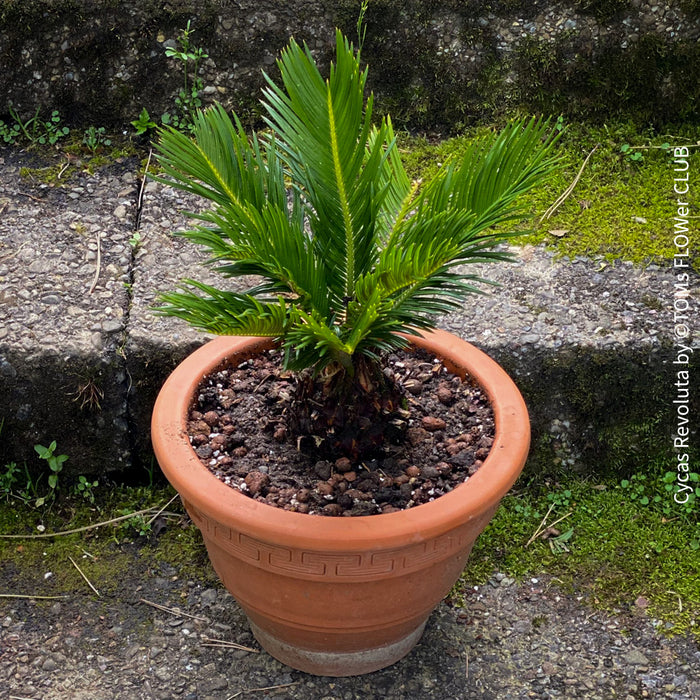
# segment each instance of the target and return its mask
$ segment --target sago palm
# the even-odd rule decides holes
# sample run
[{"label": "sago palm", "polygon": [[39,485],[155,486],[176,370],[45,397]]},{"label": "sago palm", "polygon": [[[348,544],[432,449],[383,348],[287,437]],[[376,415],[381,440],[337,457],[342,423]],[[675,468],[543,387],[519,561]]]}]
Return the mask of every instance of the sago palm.
[{"label": "sago palm", "polygon": [[[375,422],[377,415],[391,418],[399,400],[387,385],[379,363],[383,354],[408,345],[404,335],[433,327],[435,315],[457,309],[482,280],[464,271],[462,264],[507,259],[511,256],[493,247],[513,235],[503,224],[525,217],[519,198],[546,179],[556,165],[553,146],[557,138],[545,122],[532,119],[512,123],[500,133],[476,141],[461,158],[446,163],[429,182],[410,182],[403,168],[389,117],[373,124],[373,98],[364,99],[367,70],[361,68],[359,52],[337,31],[335,59],[328,80],[322,77],[309,50],[292,40],[279,59],[282,87],[268,78],[263,101],[268,129],[261,138],[247,136],[236,116],[232,120],[220,105],[196,115],[191,136],[168,128],[160,132],[159,162],[174,186],[209,199],[214,206],[203,214],[191,215],[201,223],[183,235],[209,249],[214,268],[227,277],[255,276],[257,282],[243,294],[185,280],[180,291],[160,295],[159,313],[184,319],[194,326],[216,334],[267,336],[277,339],[284,352],[284,367],[316,378],[328,402],[318,421],[337,434],[354,434]],[[308,379],[299,385],[300,399],[312,389]],[[303,429],[314,429],[307,418],[299,419]]]}]

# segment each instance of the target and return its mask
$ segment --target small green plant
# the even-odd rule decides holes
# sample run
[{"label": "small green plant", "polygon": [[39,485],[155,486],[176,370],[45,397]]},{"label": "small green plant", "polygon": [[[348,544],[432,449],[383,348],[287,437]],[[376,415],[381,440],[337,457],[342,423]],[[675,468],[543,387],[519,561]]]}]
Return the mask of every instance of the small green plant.
[{"label": "small green plant", "polygon": [[81,496],[92,504],[95,503],[94,489],[98,487],[99,484],[97,480],[91,481],[84,476],[78,476],[78,481],[74,487],[74,492],[76,496]]},{"label": "small green plant", "polygon": [[570,551],[567,544],[570,540],[574,533],[574,528],[570,528],[558,536],[550,537],[548,539],[548,543],[553,554],[562,554]]},{"label": "small green plant", "polygon": [[54,110],[51,114],[49,120],[39,123],[40,128],[43,128],[43,133],[39,135],[37,141],[41,144],[48,143],[52,145],[56,144],[60,139],[68,135],[70,131],[68,127],[64,126],[60,126],[61,118],[58,111]]},{"label": "small green plant", "polygon": [[633,474],[629,478],[621,481],[618,488],[625,492],[629,501],[645,507],[652,508],[667,518],[680,517],[690,522],[697,520],[700,501],[700,474],[693,472],[688,473],[687,484],[693,488],[681,490],[677,481],[678,473],[669,471],[664,474],[662,479],[653,479],[644,474]]},{"label": "small green plant", "polygon": [[151,455],[151,459],[148,465],[144,465],[144,470],[148,479],[148,484],[147,486],[148,490],[152,490],[154,488],[156,467],[155,462],[155,458]]},{"label": "small green plant", "polygon": [[15,122],[15,126],[31,144],[49,144],[54,145],[61,139],[70,133],[69,127],[61,126],[61,118],[58,110],[53,110],[48,118],[44,120],[39,116],[40,108],[37,108],[33,117],[32,117],[24,123],[11,104],[9,111]]},{"label": "small green plant", "polygon": [[621,146],[620,151],[626,161],[638,164],[644,161],[644,155],[638,150],[634,150],[630,144],[626,143]]},{"label": "small green plant", "polygon": [[556,507],[563,508],[569,508],[571,502],[572,494],[571,490],[565,489],[560,491],[547,494],[547,500]]},{"label": "small green plant", "polygon": [[21,134],[21,128],[16,122],[12,124],[8,124],[1,120],[0,121],[0,138],[4,143],[12,145],[16,144],[18,136]]},{"label": "small green plant", "polygon": [[358,41],[358,52],[361,52],[366,35],[365,15],[369,5],[369,0],[362,0],[358,15],[356,26],[356,29]]},{"label": "small green plant", "polygon": [[[130,531],[135,531],[140,536],[145,536],[151,533],[152,529],[151,521],[146,519],[143,514],[137,514],[122,523],[121,529],[127,532]],[[128,515],[133,511],[127,508],[120,511],[120,515]]]},{"label": "small green plant", "polygon": [[98,127],[90,126],[85,130],[82,142],[91,152],[95,153],[101,146],[110,146],[112,142],[106,135],[104,127]]},{"label": "small green plant", "polygon": [[623,479],[620,483],[620,488],[625,491],[629,500],[645,506],[651,503],[660,503],[662,499],[660,495],[652,493],[651,488],[647,483],[647,476],[643,474],[634,474],[628,479]]},{"label": "small green plant", "polygon": [[148,132],[148,131],[157,127],[157,123],[153,121],[147,109],[143,108],[138,118],[130,122],[134,128],[137,135],[141,135]]},{"label": "small green plant", "polygon": [[[54,439],[47,448],[39,444],[35,445],[34,448],[40,458],[47,462],[51,472],[48,477],[48,485],[50,489],[49,495],[47,498],[54,499],[58,489],[59,475],[63,468],[63,464],[69,459],[67,455],[56,455],[55,451],[58,445]],[[43,505],[47,499],[45,498],[39,498],[36,504],[38,506]]]},{"label": "small green plant", "polygon": [[538,519],[542,517],[539,511],[531,506],[529,503],[523,503],[517,502],[514,506],[514,511],[519,514],[522,520]]},{"label": "small green plant", "polygon": [[39,479],[34,479],[30,473],[25,462],[24,467],[24,479],[23,477],[24,486],[11,495],[15,496],[26,504],[29,504],[33,501],[36,507],[43,505],[45,499],[40,497],[38,487]]},{"label": "small green plant", "polygon": [[137,231],[133,233],[133,234],[129,240],[130,245],[134,251],[138,250],[142,243],[142,238],[140,233]]},{"label": "small green plant", "polygon": [[188,19],[186,27],[180,34],[177,40],[177,48],[167,47],[165,52],[168,57],[178,60],[183,68],[184,83],[175,100],[175,110],[171,113],[165,112],[161,118],[162,123],[181,130],[194,131],[193,119],[197,110],[203,105],[199,95],[203,87],[203,81],[199,76],[199,63],[209,55],[202,48],[196,47],[191,43],[191,35],[195,32],[191,27],[191,23]]},{"label": "small green plant", "polygon": [[20,469],[15,462],[10,462],[4,466],[4,471],[0,472],[0,496],[1,496],[8,500],[12,494],[13,488],[19,480]]}]

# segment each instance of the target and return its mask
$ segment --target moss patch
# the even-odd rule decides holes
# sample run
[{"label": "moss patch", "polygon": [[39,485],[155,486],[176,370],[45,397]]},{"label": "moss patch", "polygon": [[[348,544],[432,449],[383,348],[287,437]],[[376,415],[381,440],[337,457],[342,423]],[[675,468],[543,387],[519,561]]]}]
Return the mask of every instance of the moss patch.
[{"label": "moss patch", "polygon": [[[697,585],[700,575],[700,500],[685,508],[674,502],[672,493],[666,490],[661,465],[645,481],[596,483],[571,479],[560,484],[531,485],[518,493],[507,496],[492,522],[477,542],[466,570],[452,594],[453,602],[459,604],[465,588],[486,583],[495,569],[515,578],[545,574],[554,578],[568,592],[584,596],[591,605],[608,610],[641,613],[644,609],[666,633],[691,633],[700,637],[700,589]],[[564,517],[555,527],[560,534],[528,543],[550,508],[547,524]],[[642,484],[641,492],[633,487]]]},{"label": "moss patch", "polygon": [[45,184],[51,187],[60,187],[70,184],[73,178],[81,173],[93,174],[98,171],[141,154],[141,152],[130,140],[113,137],[114,142],[113,146],[100,146],[92,152],[82,142],[82,135],[74,131],[58,151],[39,145],[30,145],[29,148],[37,160],[36,166],[20,168],[20,177],[34,184]]},{"label": "moss patch", "polygon": [[[581,124],[569,124],[561,141],[562,169],[548,185],[532,195],[527,203],[536,217],[541,217],[573,181],[589,153],[596,148],[572,193],[550,218],[540,223],[532,234],[519,239],[522,243],[544,243],[562,256],[574,257],[580,255],[597,258],[606,264],[620,258],[637,264],[664,263],[675,253],[673,219],[676,214],[678,196],[673,192],[674,178],[673,146],[689,146],[689,199],[693,216],[697,211],[700,188],[700,127],[682,126],[670,132],[657,133],[651,129],[640,130],[628,122],[597,127]],[[459,157],[473,140],[484,133],[485,129],[475,129],[459,137],[437,142],[424,137],[403,135],[401,142],[405,163],[412,178],[429,177],[448,157]],[[700,271],[700,242],[694,240],[692,254],[695,269]]]},{"label": "moss patch", "polygon": [[[87,584],[70,560],[72,558],[101,594],[113,593],[134,579],[136,570],[156,576],[162,564],[177,567],[179,575],[214,583],[216,577],[208,562],[199,531],[186,520],[179,501],[168,507],[168,512],[183,513],[182,519],[170,515],[166,521],[155,522],[142,534],[147,518],[138,518],[73,534],[49,538],[0,539],[0,560],[3,564],[0,580],[0,589],[4,592],[56,596],[87,590]],[[172,489],[121,487],[102,494],[102,502],[96,506],[71,498],[62,500],[51,508],[37,509],[25,506],[14,498],[0,507],[0,534],[39,535],[38,527],[44,527],[46,532],[59,532],[101,522],[149,507],[160,508],[172,498]]]}]

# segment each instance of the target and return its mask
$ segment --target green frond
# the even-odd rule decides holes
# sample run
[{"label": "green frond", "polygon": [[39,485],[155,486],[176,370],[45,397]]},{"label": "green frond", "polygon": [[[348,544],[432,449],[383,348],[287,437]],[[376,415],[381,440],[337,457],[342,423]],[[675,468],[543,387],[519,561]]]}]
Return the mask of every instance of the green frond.
[{"label": "green frond", "polygon": [[[159,295],[160,305],[153,310],[159,315],[181,318],[192,326],[217,335],[259,336],[276,338],[284,335],[287,319],[287,306],[280,296],[276,302],[263,303],[249,295],[228,292],[191,280],[185,280],[180,292],[163,293]],[[208,296],[198,295],[192,290],[198,290]]]},{"label": "green frond", "polygon": [[527,192],[545,180],[558,166],[558,160],[553,150],[561,134],[550,128],[549,120],[530,118],[513,122],[496,135],[487,136],[474,142],[459,162],[451,161],[445,164],[423,191],[420,205],[431,211],[442,211],[446,209],[459,209],[471,211],[476,215],[474,234],[513,219],[522,218],[523,212],[517,201]]},{"label": "green frond", "polygon": [[274,143],[269,143],[266,152],[262,152],[256,138],[249,140],[237,118],[234,123],[221,105],[216,105],[204,112],[198,112],[194,117],[192,137],[169,127],[161,129],[157,146],[159,163],[168,178],[158,177],[153,178],[178,188],[206,198],[222,206],[233,206],[248,203],[259,208],[268,200],[280,205],[286,202],[283,172],[274,149]]},{"label": "green frond", "polygon": [[319,369],[334,361],[347,367],[351,365],[352,348],[343,341],[338,332],[340,328],[327,324],[314,313],[307,313],[297,307],[290,310],[290,323],[284,339],[283,346],[285,353],[285,367],[294,370],[300,370],[310,366],[314,366]]},{"label": "green frond", "polygon": [[466,295],[480,293],[488,281],[464,272],[461,265],[512,259],[499,245],[514,235],[504,225],[527,214],[521,207],[521,196],[547,179],[558,165],[556,151],[557,132],[544,119],[523,119],[474,143],[462,158],[446,163],[429,182],[411,184],[402,165],[390,118],[373,123],[373,96],[364,97],[368,69],[361,67],[357,50],[337,31],[336,53],[327,78],[323,78],[308,48],[291,41],[278,60],[280,85],[267,76],[263,102],[270,131],[260,138],[246,136],[239,121],[218,105],[195,115],[192,135],[162,128],[157,153],[165,175],[159,180],[211,201],[211,209],[190,216],[198,223],[182,235],[209,251],[208,264],[226,277],[256,277],[244,295],[189,281],[178,291],[161,295],[157,313],[182,318],[198,328],[217,333],[279,337],[289,369],[320,368],[335,362],[351,370],[357,354],[374,359],[407,343],[399,334],[434,327],[435,316],[460,308]]},{"label": "green frond", "polygon": [[355,281],[375,264],[381,233],[386,230],[393,202],[402,197],[408,181],[400,163],[389,121],[372,128],[372,97],[365,102],[364,93],[367,71],[360,68],[351,44],[338,33],[336,57],[327,80],[322,78],[307,47],[303,49],[293,41],[282,54],[279,64],[283,87],[278,86],[268,78],[264,104],[268,113],[267,122],[277,135],[279,151],[307,205],[307,211],[317,252],[335,272],[330,287],[338,300],[352,296]]}]

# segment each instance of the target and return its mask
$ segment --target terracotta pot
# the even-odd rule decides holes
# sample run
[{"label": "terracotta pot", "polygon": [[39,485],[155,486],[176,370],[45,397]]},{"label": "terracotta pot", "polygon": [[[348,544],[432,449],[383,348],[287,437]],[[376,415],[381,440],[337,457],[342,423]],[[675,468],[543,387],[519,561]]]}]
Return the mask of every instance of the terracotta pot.
[{"label": "terracotta pot", "polygon": [[269,653],[291,667],[318,675],[341,676],[362,674],[388,666],[404,656],[418,642],[429,615],[453,586],[463,569],[473,545],[523,468],[529,447],[529,421],[524,401],[512,381],[494,361],[471,345],[446,332],[437,331],[411,341],[443,360],[450,370],[463,376],[466,370],[488,394],[495,412],[496,434],[492,450],[479,471],[464,484],[436,500],[405,511],[362,517],[333,518],[288,512],[255,501],[218,480],[201,463],[191,447],[186,431],[186,416],[203,377],[225,363],[236,363],[271,346],[269,339],[223,337],[210,342],[189,356],[166,381],[155,405],[152,424],[152,441],[157,459],[168,480],[180,494],[189,514],[201,530],[212,564],[225,585],[247,614],[254,635]]}]

